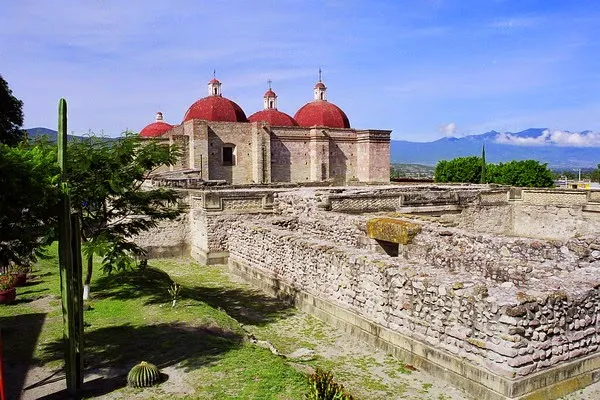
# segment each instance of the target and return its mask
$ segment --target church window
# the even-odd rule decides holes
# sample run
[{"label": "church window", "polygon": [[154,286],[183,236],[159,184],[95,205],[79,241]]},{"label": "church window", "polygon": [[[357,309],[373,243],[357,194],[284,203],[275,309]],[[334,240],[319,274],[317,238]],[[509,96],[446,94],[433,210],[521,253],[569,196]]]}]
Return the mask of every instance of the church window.
[{"label": "church window", "polygon": [[213,88],[214,95],[217,95],[217,90],[219,90],[215,87],[216,88]]},{"label": "church window", "polygon": [[222,165],[231,166],[235,165],[235,146],[233,145],[224,145],[222,148]]},{"label": "church window", "polygon": [[324,98],[322,91],[320,94],[320,99],[323,100],[323,96]]},{"label": "church window", "polygon": [[268,107],[273,108],[274,107],[274,103],[271,99],[270,104],[270,106]]}]

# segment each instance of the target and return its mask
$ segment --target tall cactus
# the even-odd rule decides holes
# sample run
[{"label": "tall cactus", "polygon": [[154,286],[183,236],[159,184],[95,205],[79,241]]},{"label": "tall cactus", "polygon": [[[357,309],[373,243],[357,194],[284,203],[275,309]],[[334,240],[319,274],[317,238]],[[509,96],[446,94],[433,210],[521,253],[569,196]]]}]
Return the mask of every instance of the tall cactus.
[{"label": "tall cactus", "polygon": [[77,216],[71,214],[69,191],[65,168],[67,140],[67,104],[65,99],[60,99],[59,104],[58,135],[58,161],[61,171],[61,199],[58,218],[59,222],[59,258],[62,306],[63,314],[63,337],[65,345],[65,365],[67,388],[72,394],[76,394],[82,386],[83,380],[83,364],[82,360],[83,346],[83,315],[82,292],[82,272],[79,222]]},{"label": "tall cactus", "polygon": [[485,149],[485,145],[483,145],[482,148],[482,163],[481,170],[480,183],[484,184],[487,183],[486,170],[486,164]]}]

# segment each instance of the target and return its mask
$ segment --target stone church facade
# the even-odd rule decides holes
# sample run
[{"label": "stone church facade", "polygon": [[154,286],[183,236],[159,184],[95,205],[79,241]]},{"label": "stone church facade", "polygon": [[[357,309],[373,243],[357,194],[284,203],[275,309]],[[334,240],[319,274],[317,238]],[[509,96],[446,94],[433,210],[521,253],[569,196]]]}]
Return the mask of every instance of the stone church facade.
[{"label": "stone church facade", "polygon": [[139,136],[146,138],[154,138],[178,144],[183,154],[178,165],[171,167],[171,170],[194,172],[200,179],[224,181],[230,184],[264,184],[280,182],[302,183],[315,182],[327,182],[339,185],[358,183],[389,183],[390,147],[390,130],[352,129],[346,114],[338,107],[327,100],[327,89],[320,79],[314,88],[314,99],[299,109],[293,118],[277,109],[277,95],[270,89],[263,95],[264,109],[247,117],[242,109],[234,102],[222,96],[221,82],[213,78],[208,84],[208,95],[190,106],[181,124],[174,126],[162,121],[162,113],[157,113],[157,121],[143,128]]}]

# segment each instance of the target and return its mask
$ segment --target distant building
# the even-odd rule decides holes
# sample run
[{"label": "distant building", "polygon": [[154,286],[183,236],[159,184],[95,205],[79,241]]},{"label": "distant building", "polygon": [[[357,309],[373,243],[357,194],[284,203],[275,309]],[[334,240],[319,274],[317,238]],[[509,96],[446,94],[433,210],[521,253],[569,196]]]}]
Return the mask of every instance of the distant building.
[{"label": "distant building", "polygon": [[173,126],[163,121],[162,113],[157,113],[156,121],[143,128],[139,135],[146,138],[157,138],[179,144],[184,151],[180,163],[171,169],[178,170],[194,170],[203,180],[224,180],[232,184],[259,184],[275,182],[331,182],[342,185],[353,182],[389,182],[390,158],[390,130],[360,130],[351,128],[348,117],[339,107],[327,100],[327,89],[320,78],[314,88],[314,99],[300,108],[293,117],[277,109],[277,96],[270,86],[263,98],[264,109],[247,117],[241,107],[234,102],[222,96],[221,83],[214,77],[208,84],[208,96],[200,99],[189,107],[181,124]]}]

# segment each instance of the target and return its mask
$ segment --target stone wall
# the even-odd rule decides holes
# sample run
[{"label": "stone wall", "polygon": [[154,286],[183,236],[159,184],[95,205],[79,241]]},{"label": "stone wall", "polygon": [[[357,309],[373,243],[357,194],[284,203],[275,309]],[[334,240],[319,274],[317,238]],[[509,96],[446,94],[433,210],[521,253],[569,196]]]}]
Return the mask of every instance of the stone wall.
[{"label": "stone wall", "polygon": [[173,257],[184,257],[189,255],[190,251],[190,222],[189,213],[187,212],[173,220],[169,220],[161,221],[157,227],[142,233],[133,238],[136,243],[148,251],[148,258]]},{"label": "stone wall", "polygon": [[476,202],[481,191],[485,189],[480,187],[468,188],[456,188],[452,190],[442,187],[427,186],[421,187],[405,187],[389,185],[370,188],[343,188],[295,190],[284,195],[279,195],[278,202],[283,203],[279,208],[283,210],[288,208],[292,202],[294,208],[311,209],[318,204],[320,208],[340,212],[357,213],[391,211],[399,211],[407,207],[415,208],[426,206],[445,206],[452,205],[460,208]]},{"label": "stone wall", "polygon": [[400,200],[400,196],[397,194],[384,194],[380,195],[368,194],[354,194],[350,195],[331,195],[328,197],[331,208],[332,211],[343,212],[363,212],[386,211],[394,211],[399,208]]},{"label": "stone wall", "polygon": [[[237,226],[229,235],[230,265],[249,267],[286,285],[338,306],[397,334],[436,349],[447,352],[469,364],[477,365],[497,376],[513,379],[534,374],[562,362],[596,352],[598,346],[600,322],[598,318],[600,297],[598,289],[600,282],[589,279],[600,276],[596,265],[572,271],[568,282],[554,288],[537,284],[535,277],[519,287],[510,282],[499,283],[464,268],[436,268],[427,264],[379,255],[338,244],[335,230],[329,237],[335,240],[317,239],[259,221]],[[436,363],[445,364],[443,355],[430,356]],[[443,367],[461,370],[461,366],[447,364]],[[544,385],[551,384],[556,377],[545,381]],[[493,388],[501,393],[505,389]]]},{"label": "stone wall", "polygon": [[537,205],[572,205],[585,204],[588,200],[588,192],[581,190],[568,190],[546,189],[525,189],[522,193],[522,202]]},{"label": "stone wall", "polygon": [[347,246],[357,247],[361,245],[361,237],[364,236],[364,232],[361,228],[364,224],[362,218],[345,215],[328,214],[327,218],[307,217],[303,216],[293,217],[284,217],[274,218],[270,220],[273,225],[289,231],[309,237],[325,240],[331,240],[332,235],[336,237],[336,242]]},{"label": "stone wall", "polygon": [[568,237],[579,237],[593,235],[600,235],[600,210],[588,210],[585,205],[544,205],[528,204],[524,202],[516,201],[511,203],[492,205],[473,205],[463,209],[460,218],[457,220],[461,228],[482,232],[514,236],[558,240]]},{"label": "stone wall", "polygon": [[362,130],[356,132],[356,174],[359,181],[368,182],[389,182],[390,178],[390,164],[388,161],[390,158],[390,148],[389,139],[390,131],[370,130]]},{"label": "stone wall", "polygon": [[577,237],[600,234],[600,213],[596,212],[589,212],[581,205],[565,206],[549,205],[545,206],[537,205],[515,204],[513,208],[513,229],[511,234],[517,236],[521,236],[552,239],[559,239],[567,237]]},{"label": "stone wall", "polygon": [[238,190],[224,189],[220,190],[192,191],[191,196],[191,202],[190,227],[191,231],[190,246],[190,253],[193,258],[204,264],[226,264],[229,253],[228,238],[233,228],[244,221],[264,219],[266,214],[272,214],[273,202],[273,190]]},{"label": "stone wall", "polygon": [[[512,282],[518,285],[526,284],[533,279],[558,278],[565,277],[572,271],[582,268],[594,268],[600,270],[600,237],[594,236],[549,241],[518,237],[511,237],[469,232],[458,228],[440,226],[436,223],[421,221],[421,231],[413,240],[411,244],[400,245],[399,254],[404,259],[425,264],[433,268],[440,268],[452,273],[459,271],[484,277],[499,282]],[[547,287],[545,283],[541,283],[540,287]],[[411,222],[420,223],[412,218]]]},{"label": "stone wall", "polygon": [[[212,122],[209,127],[208,142],[208,157],[209,179],[214,180],[225,180],[231,184],[246,183],[254,183],[253,166],[252,130],[257,128],[251,124],[247,124],[220,122]],[[229,165],[224,164],[222,158],[222,150],[225,145],[232,145],[235,147],[234,156],[234,165]]]},{"label": "stone wall", "polygon": [[[337,185],[343,185],[347,182],[354,182],[358,181],[356,170],[357,160],[357,152],[356,133],[351,133],[333,129],[329,131],[330,142],[329,147],[329,171],[331,180]],[[389,172],[388,177],[387,181],[389,181]]]},{"label": "stone wall", "polygon": [[306,129],[288,127],[290,128],[277,128],[277,131],[271,133],[271,173],[273,182],[308,182],[310,179],[310,157],[309,153],[310,131]]}]

